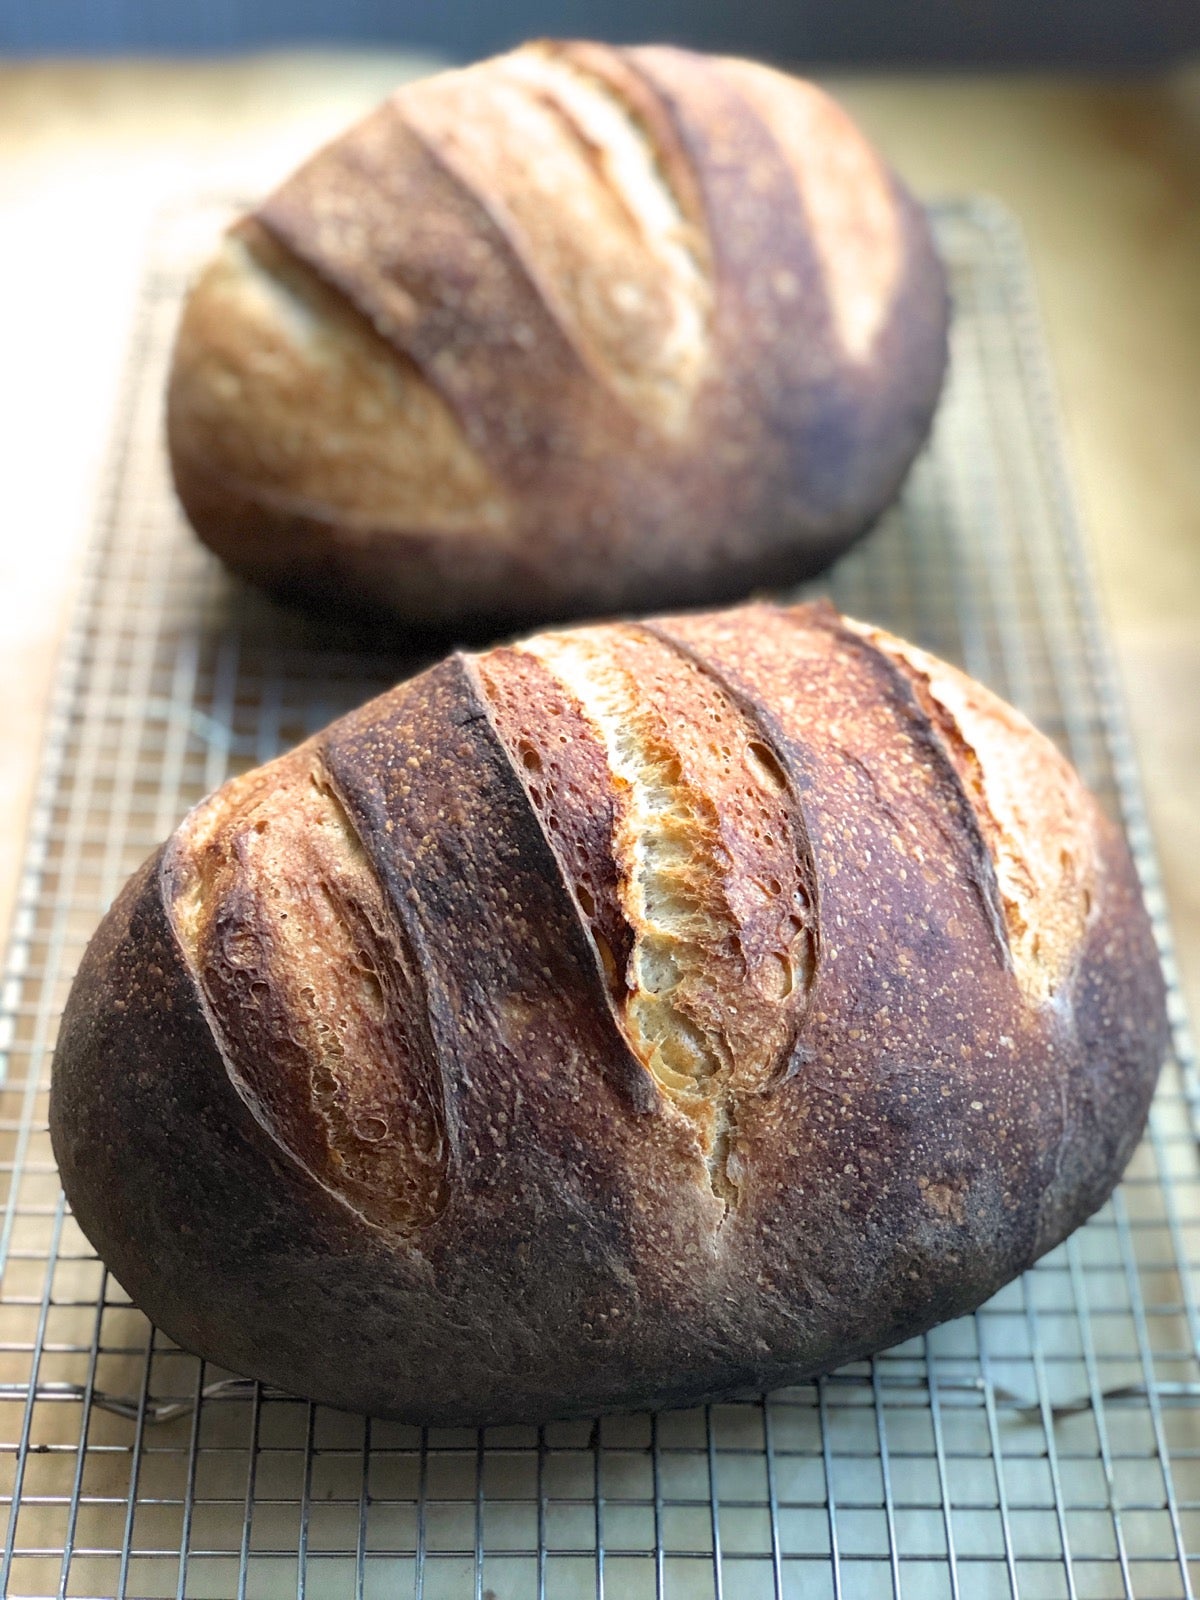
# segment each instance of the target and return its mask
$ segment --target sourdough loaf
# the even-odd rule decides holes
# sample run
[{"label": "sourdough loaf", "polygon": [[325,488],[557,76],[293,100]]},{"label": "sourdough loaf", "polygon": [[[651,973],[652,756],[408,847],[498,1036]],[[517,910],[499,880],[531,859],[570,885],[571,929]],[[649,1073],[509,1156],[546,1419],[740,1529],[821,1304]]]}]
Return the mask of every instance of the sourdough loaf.
[{"label": "sourdough loaf", "polygon": [[125,889],[93,940],[71,993],[55,1058],[50,1126],[75,1217],[131,1295],[176,1341],[225,1366],[333,1404],[431,1423],[489,1423],[684,1402],[784,1384],[885,1346],[974,1307],[1087,1218],[1111,1191],[1140,1134],[1164,1044],[1164,999],[1154,946],[1125,843],[1057,751],[1014,711],[949,665],[828,609],[760,607],[547,634],[481,655],[455,655],[203,801]]},{"label": "sourdough loaf", "polygon": [[338,601],[424,624],[483,625],[714,601],[816,571],[868,525],[892,496],[928,428],[946,360],[946,287],[924,215],[844,113],[817,88],[760,65],[671,49],[546,42],[406,87],[306,164],[232,230],[193,290],[182,317],[169,385],[168,432],[177,492],[197,532],[233,568],[266,587],[327,606]]}]

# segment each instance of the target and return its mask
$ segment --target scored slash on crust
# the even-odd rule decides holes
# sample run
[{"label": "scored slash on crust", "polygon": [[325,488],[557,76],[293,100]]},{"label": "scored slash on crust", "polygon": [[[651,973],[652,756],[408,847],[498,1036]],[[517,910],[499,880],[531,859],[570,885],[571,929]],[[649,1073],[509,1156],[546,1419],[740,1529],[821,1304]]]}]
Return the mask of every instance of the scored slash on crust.
[{"label": "scored slash on crust", "polygon": [[[816,869],[787,756],[702,650],[653,622],[547,633],[469,662],[500,739],[561,868],[626,1042],[657,1088],[663,1113],[692,1131],[698,1171],[727,1208],[738,1200],[740,1101],[773,1086],[788,1072],[815,983],[819,932]],[[211,1021],[246,1102],[300,1162],[372,1224],[405,1233],[418,1230],[446,1204],[446,1115],[436,1077],[419,1069],[425,1005],[416,963],[317,746],[307,745],[205,801],[183,825],[169,855],[173,923],[204,988]],[[1027,999],[1044,1004],[1069,971],[1093,905],[1096,862],[1087,798],[1072,770],[1010,709],[953,669],[879,630],[814,611],[810,626],[836,628],[890,673],[957,790],[965,827],[977,837],[982,889],[1001,949]],[[384,1075],[359,1071],[373,1057],[390,1063]],[[295,1058],[287,1073],[261,1064]]]},{"label": "scored slash on crust", "polygon": [[210,1021],[241,1094],[258,1119],[312,1173],[375,1226],[402,1232],[416,1230],[441,1212],[447,1196],[445,1112],[434,1076],[422,1070],[424,1002],[420,982],[384,890],[317,751],[311,741],[263,770],[235,780],[197,808],[183,824],[169,858],[173,923],[203,988]]},{"label": "scored slash on crust", "polygon": [[1015,977],[1028,998],[1040,1003],[1049,999],[1068,975],[1094,903],[1097,855],[1091,804],[1079,778],[1061,754],[1036,736],[1026,718],[956,669],[886,631],[845,618],[846,627],[890,660],[905,675],[940,747],[956,773],[980,827],[993,868],[1006,939]]},{"label": "scored slash on crust", "polygon": [[[737,1097],[774,1082],[787,1058],[816,973],[815,894],[789,780],[776,754],[718,682],[678,649],[644,629],[607,627],[541,635],[517,647],[517,653],[534,657],[575,701],[603,754],[606,785],[616,797],[609,844],[614,864],[615,898],[628,933],[626,960],[618,967],[594,916],[588,918],[626,1038],[673,1108],[693,1122],[714,1193],[731,1204],[737,1192]],[[563,794],[555,806],[536,783],[530,795],[551,838],[562,831]],[[537,734],[503,726],[499,729],[519,746]],[[480,667],[485,686],[497,674],[494,661]],[[586,915],[595,893],[575,888]]]}]

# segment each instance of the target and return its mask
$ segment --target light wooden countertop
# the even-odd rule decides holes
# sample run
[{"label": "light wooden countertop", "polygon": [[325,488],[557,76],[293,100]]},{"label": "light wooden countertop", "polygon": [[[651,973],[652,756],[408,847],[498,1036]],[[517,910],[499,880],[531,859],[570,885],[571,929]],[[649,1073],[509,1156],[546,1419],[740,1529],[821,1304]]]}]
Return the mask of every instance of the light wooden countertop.
[{"label": "light wooden countertop", "polygon": [[[1027,232],[1066,418],[1069,448],[1131,711],[1193,1017],[1200,1010],[1200,70],[1167,79],[1104,85],[1021,78],[853,78],[831,84],[920,193],[991,192],[1017,214]],[[377,53],[263,56],[222,63],[54,63],[0,66],[0,234],[6,241],[0,315],[0,437],[4,442],[5,506],[0,531],[0,689],[7,725],[0,753],[0,928],[7,927],[50,678],[111,422],[111,410],[149,219],[162,200],[202,187],[257,191],[421,64],[408,57]]]}]

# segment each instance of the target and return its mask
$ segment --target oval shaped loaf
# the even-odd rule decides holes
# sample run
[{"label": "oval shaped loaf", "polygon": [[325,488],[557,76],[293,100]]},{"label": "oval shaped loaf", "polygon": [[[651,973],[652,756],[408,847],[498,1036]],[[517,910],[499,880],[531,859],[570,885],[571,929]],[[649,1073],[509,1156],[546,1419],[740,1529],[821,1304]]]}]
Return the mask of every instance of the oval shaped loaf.
[{"label": "oval shaped loaf", "polygon": [[1164,997],[1153,942],[1125,844],[1057,751],[1013,710],[951,667],[827,607],[759,607],[546,634],[477,656],[457,654],[206,799],[128,885],[91,943],[67,1004],[55,1060],[50,1122],[65,1189],[80,1225],[130,1294],[173,1339],[222,1365],[336,1405],[431,1423],[520,1421],[687,1401],[785,1384],[897,1341],[977,1305],[1085,1219],[1110,1193],[1140,1134],[1165,1042]]},{"label": "oval shaped loaf", "polygon": [[544,42],[406,87],[307,163],[231,231],[186,302],[168,393],[168,432],[176,488],[198,534],[234,569],[267,588],[324,605],[338,602],[428,625],[541,620],[720,600],[820,569],[890,501],[928,429],[946,362],[947,290],[924,215],[843,112],[816,87],[759,65],[667,48]]}]

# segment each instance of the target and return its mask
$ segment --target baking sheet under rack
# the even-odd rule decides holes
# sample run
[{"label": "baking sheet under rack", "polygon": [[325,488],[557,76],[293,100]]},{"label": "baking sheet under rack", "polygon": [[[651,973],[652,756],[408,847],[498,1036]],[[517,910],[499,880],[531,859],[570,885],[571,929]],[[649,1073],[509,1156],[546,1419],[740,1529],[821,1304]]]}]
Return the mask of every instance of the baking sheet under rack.
[{"label": "baking sheet under rack", "polygon": [[[154,1331],[95,1259],[62,1202],[46,1130],[46,1093],[56,1021],[83,944],[120,883],[193,802],[232,773],[270,757],[412,669],[412,660],[327,634],[241,589],[190,539],[170,495],[161,437],[161,390],[180,291],[223,218],[222,206],[197,202],[164,219],[145,281],[110,473],[60,669],[0,1006],[3,1220],[0,1226],[0,1492],[7,1517],[0,1586],[8,1596],[402,1597],[424,1600],[784,1600],[964,1600],[1187,1596],[1200,1584],[1200,1320],[1200,1171],[1178,988],[1173,989],[1177,1039],[1146,1138],[1119,1193],[1088,1226],[974,1315],[828,1378],[749,1403],[536,1428],[421,1430],[316,1408],[207,1367]],[[952,376],[932,440],[895,511],[827,579],[836,602],[955,660],[1019,704],[1064,747],[1130,830],[1155,913],[1161,912],[1152,859],[1068,490],[1019,236],[1001,212],[978,202],[935,208],[956,304]]]}]

